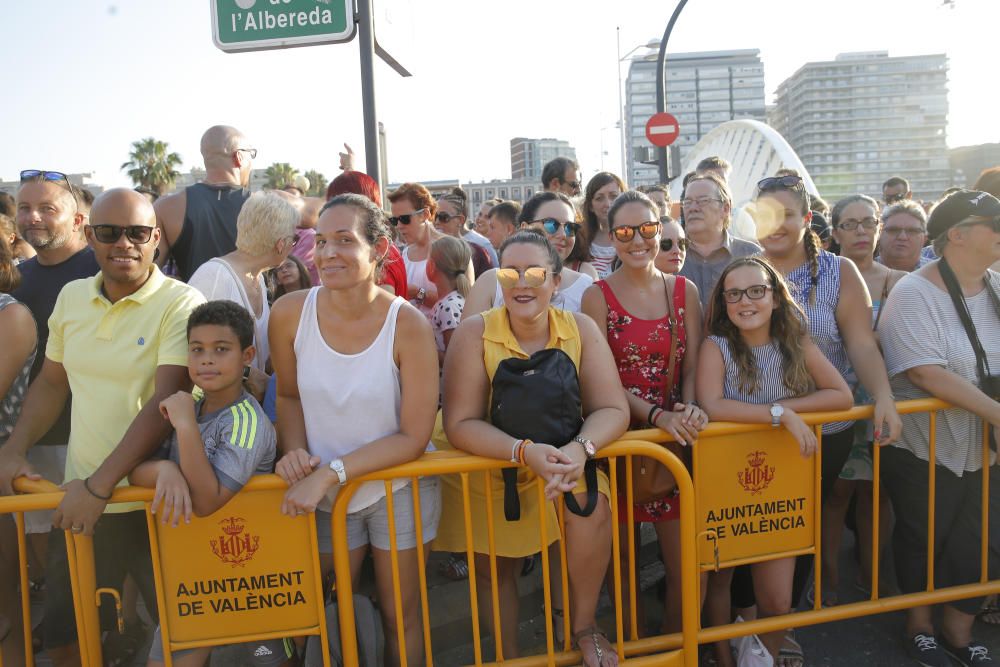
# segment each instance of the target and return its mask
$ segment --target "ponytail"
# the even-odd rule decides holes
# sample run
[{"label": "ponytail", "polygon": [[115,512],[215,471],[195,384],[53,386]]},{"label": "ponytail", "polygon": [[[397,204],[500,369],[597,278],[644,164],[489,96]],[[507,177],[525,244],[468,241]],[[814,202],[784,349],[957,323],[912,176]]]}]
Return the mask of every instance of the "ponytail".
[{"label": "ponytail", "polygon": [[469,264],[471,260],[471,249],[466,241],[452,236],[443,236],[432,243],[430,256],[437,270],[447,277],[455,290],[465,299],[471,289],[471,283],[466,273]]}]

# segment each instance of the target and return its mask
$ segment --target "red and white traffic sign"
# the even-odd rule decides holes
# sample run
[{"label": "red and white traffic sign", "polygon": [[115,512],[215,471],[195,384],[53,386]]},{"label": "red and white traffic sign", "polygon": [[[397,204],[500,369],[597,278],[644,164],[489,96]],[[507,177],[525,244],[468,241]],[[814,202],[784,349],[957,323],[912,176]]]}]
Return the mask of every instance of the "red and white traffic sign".
[{"label": "red and white traffic sign", "polygon": [[665,147],[670,145],[679,137],[679,124],[675,116],[669,113],[663,112],[652,115],[646,125],[646,138],[654,145],[660,147]]}]

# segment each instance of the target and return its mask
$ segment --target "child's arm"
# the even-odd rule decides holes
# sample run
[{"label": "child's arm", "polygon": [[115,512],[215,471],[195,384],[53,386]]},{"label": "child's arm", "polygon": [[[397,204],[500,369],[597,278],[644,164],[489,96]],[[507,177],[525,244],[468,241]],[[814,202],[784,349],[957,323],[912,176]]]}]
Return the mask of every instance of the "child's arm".
[{"label": "child's arm", "polygon": [[161,503],[161,521],[165,526],[168,522],[175,528],[182,516],[187,524],[191,521],[192,505],[188,485],[178,466],[169,460],[150,460],[140,464],[127,476],[130,484],[149,488],[155,487],[155,493],[151,505],[151,513],[155,515]]},{"label": "child's arm", "polygon": [[[160,409],[171,422],[175,429],[179,452],[180,470],[188,484],[192,509],[197,516],[206,516],[213,513],[232,498],[236,493],[221,484],[212,465],[208,460],[197,422],[192,395],[186,392],[178,392],[161,402]],[[220,443],[220,447],[228,444]]]}]

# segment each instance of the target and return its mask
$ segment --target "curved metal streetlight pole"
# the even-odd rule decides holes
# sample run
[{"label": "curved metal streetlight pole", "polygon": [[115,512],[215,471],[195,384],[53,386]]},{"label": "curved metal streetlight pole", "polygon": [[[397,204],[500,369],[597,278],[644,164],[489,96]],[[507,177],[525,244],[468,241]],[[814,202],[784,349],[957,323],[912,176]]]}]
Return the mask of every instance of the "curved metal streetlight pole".
[{"label": "curved metal streetlight pole", "polygon": [[[661,40],[657,60],[656,95],[657,113],[666,112],[665,80],[666,76],[665,65],[667,44],[675,24],[681,12],[689,0],[679,0],[677,5],[667,25]],[[664,184],[668,183],[668,160],[666,147],[656,147],[659,176],[659,182]]]}]

